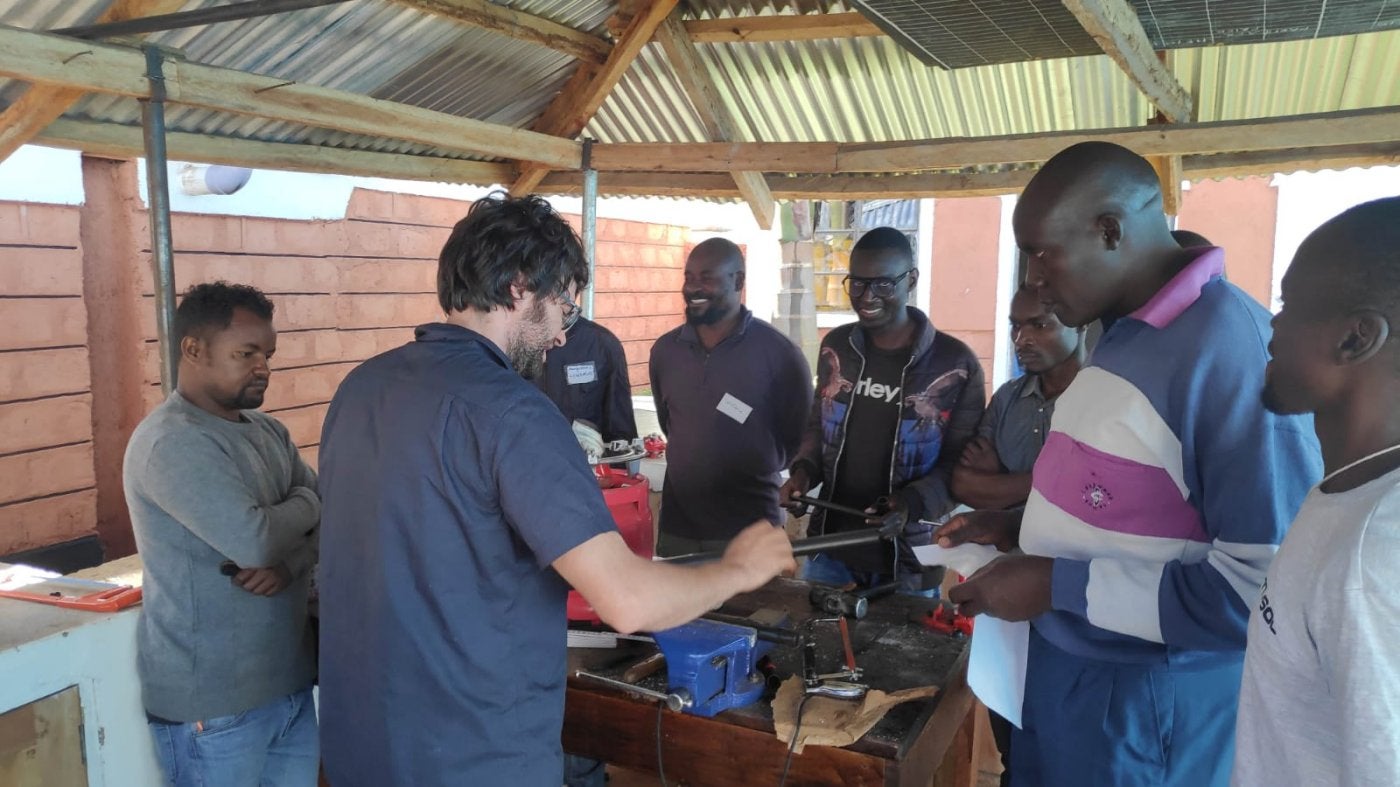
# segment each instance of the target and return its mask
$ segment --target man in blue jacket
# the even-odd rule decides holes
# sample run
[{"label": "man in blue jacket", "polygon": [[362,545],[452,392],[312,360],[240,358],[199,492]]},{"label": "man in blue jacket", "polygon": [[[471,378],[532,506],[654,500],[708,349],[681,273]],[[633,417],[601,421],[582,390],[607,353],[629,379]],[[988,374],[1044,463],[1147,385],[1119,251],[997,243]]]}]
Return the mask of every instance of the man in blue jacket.
[{"label": "man in blue jacket", "polygon": [[[930,543],[931,526],[920,521],[940,518],[956,505],[948,489],[953,469],[976,429],[984,406],[984,378],[979,362],[964,342],[936,330],[925,314],[907,303],[919,279],[908,237],[893,228],[881,227],[864,234],[853,247],[845,285],[858,321],[832,330],[821,343],[817,393],[799,451],[779,497],[793,510],[803,508],[794,499],[821,482],[821,498],[862,510],[887,497],[887,508],[906,514],[908,523],[901,537],[892,542],[843,549],[812,556],[803,577],[830,584],[871,586],[897,577],[907,591],[934,591],[938,576],[922,569],[909,547]],[[811,535],[867,528],[873,521],[817,510],[808,529]]]}]

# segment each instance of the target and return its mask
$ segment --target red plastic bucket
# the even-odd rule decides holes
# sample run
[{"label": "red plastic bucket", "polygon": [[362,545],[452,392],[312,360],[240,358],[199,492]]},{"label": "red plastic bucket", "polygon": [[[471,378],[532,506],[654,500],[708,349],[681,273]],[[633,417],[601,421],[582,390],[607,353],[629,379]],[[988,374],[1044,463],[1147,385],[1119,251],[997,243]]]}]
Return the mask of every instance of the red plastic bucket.
[{"label": "red plastic bucket", "polygon": [[[646,478],[640,475],[626,475],[603,468],[598,480],[606,503],[618,529],[628,547],[640,556],[651,558],[654,554],[654,530],[649,498],[649,484]],[[601,623],[600,619],[584,598],[576,591],[569,591],[567,603],[567,615],[569,620]]]}]

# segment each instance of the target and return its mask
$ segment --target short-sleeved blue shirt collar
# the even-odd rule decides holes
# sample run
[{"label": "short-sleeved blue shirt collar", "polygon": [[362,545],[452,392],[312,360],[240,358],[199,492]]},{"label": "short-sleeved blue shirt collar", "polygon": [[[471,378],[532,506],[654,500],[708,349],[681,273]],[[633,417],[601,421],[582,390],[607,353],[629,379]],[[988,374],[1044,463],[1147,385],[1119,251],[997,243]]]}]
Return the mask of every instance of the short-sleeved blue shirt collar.
[{"label": "short-sleeved blue shirt collar", "polygon": [[509,359],[503,351],[492,341],[483,335],[466,327],[445,322],[423,324],[415,328],[415,340],[419,342],[452,342],[475,341],[485,346],[496,361],[506,368],[511,366]]}]

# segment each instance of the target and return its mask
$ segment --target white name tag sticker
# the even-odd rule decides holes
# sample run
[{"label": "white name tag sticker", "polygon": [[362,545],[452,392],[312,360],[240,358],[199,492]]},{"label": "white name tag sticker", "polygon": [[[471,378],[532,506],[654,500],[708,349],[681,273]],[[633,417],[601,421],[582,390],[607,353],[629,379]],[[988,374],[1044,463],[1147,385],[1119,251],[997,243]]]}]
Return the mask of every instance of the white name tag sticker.
[{"label": "white name tag sticker", "polygon": [[751,413],[753,408],[730,394],[726,393],[717,406],[717,410],[727,415],[742,425]]},{"label": "white name tag sticker", "polygon": [[565,367],[568,385],[574,385],[595,382],[597,378],[595,365],[594,361],[585,363],[571,364]]}]

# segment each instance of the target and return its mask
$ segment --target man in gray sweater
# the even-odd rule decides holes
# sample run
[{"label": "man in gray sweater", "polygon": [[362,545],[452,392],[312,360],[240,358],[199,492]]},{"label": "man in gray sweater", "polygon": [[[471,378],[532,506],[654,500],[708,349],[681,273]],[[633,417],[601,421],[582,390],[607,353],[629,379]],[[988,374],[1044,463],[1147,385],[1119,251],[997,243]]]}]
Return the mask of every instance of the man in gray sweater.
[{"label": "man in gray sweater", "polygon": [[138,632],[138,664],[150,729],[169,785],[315,785],[319,766],[318,736],[311,688],[314,677],[313,637],[307,626],[307,593],[316,554],[320,506],[314,471],[304,463],[283,424],[260,412],[276,345],[272,303],[256,288],[219,282],[191,287],[177,310],[173,337],[180,347],[178,388],[136,428],[123,463],[125,492],[144,569],[144,600]]}]

